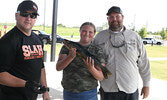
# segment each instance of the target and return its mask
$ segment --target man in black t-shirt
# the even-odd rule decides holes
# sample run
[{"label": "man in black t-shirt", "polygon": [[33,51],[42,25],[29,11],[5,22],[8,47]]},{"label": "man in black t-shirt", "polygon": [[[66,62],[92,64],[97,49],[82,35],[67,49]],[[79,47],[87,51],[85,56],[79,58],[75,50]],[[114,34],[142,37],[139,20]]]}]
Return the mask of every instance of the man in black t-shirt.
[{"label": "man in black t-shirt", "polygon": [[31,0],[27,0],[20,3],[17,9],[17,11],[15,15],[16,22],[16,26],[6,34],[0,39],[0,100],[36,100],[38,94],[43,94],[43,100],[50,100],[49,93],[48,94],[49,88],[47,86],[46,80],[45,71],[43,60],[43,46],[42,42],[38,36],[34,33],[31,31],[36,21],[38,15],[38,8],[36,4],[32,1]]}]

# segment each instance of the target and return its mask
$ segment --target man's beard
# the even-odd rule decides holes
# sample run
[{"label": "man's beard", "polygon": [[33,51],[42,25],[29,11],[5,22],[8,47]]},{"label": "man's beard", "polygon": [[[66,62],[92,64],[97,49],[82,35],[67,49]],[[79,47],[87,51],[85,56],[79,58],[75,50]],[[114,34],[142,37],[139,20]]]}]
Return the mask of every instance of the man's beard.
[{"label": "man's beard", "polygon": [[113,23],[109,23],[109,29],[111,29],[113,31],[119,31],[122,27],[121,23],[119,21],[117,25],[112,24],[115,22],[111,22]]}]

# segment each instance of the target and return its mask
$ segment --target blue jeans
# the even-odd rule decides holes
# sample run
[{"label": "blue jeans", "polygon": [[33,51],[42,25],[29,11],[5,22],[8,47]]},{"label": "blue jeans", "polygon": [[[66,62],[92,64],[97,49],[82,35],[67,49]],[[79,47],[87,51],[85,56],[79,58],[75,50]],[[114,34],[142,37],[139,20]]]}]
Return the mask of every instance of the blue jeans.
[{"label": "blue jeans", "polygon": [[64,100],[98,100],[97,95],[97,88],[96,88],[92,90],[79,93],[75,93],[69,92],[64,89],[63,92],[63,96]]}]

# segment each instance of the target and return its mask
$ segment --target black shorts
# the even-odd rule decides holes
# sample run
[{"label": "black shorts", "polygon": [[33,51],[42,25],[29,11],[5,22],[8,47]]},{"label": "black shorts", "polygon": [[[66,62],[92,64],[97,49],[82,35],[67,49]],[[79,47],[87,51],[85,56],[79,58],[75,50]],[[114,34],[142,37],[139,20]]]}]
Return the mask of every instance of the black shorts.
[{"label": "black shorts", "polygon": [[134,93],[128,94],[122,91],[116,92],[104,92],[104,91],[101,86],[99,90],[100,92],[100,100],[138,100],[139,96],[138,92],[138,88]]}]

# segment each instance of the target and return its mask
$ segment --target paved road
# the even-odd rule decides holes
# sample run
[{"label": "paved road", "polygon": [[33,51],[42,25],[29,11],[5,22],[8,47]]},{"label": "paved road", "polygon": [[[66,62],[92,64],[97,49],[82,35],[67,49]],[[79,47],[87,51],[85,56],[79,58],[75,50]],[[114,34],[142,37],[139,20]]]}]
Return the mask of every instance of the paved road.
[{"label": "paved road", "polygon": [[[62,71],[56,71],[56,62],[51,62],[47,61],[46,63],[45,61],[46,71],[48,85],[50,88],[50,93],[49,91],[51,98],[51,100],[63,100],[63,89],[61,85],[62,73]],[[167,88],[167,81],[160,80],[158,79],[152,78],[151,82],[150,95],[147,99],[144,100],[167,100],[167,96],[166,92]],[[140,82],[139,86],[139,89],[141,89],[142,83],[140,79],[139,82],[140,80],[139,84]],[[43,100],[40,94],[37,100]],[[163,60],[167,60],[167,58],[162,58],[164,59],[160,59]],[[140,100],[142,100],[141,98],[140,96]],[[155,61],[155,58],[151,58],[154,59]],[[49,59],[49,56],[48,57]],[[99,98],[99,95],[98,96]]]}]

